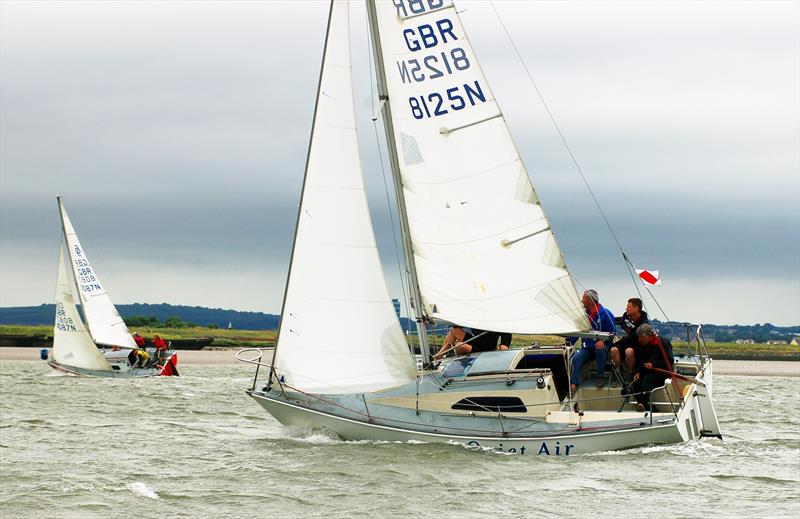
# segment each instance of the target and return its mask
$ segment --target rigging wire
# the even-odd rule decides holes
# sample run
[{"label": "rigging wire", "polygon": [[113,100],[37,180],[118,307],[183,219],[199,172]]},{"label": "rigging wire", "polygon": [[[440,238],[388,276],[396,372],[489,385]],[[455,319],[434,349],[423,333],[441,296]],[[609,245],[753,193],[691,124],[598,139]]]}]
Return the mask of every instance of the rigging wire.
[{"label": "rigging wire", "polygon": [[[392,239],[398,270],[399,278],[403,299],[403,305],[406,312],[407,319],[410,319],[411,314],[409,304],[409,298],[406,289],[407,276],[404,276],[404,269],[408,272],[408,267],[400,257],[398,242],[398,233],[396,227],[392,210],[391,199],[389,191],[385,165],[377,126],[377,117],[374,104],[375,96],[374,84],[377,80],[374,76],[372,50],[372,45],[367,44],[368,56],[368,62],[370,93],[371,117],[375,139],[382,175],[387,204],[387,210],[392,230]],[[369,24],[367,24],[367,39],[370,39],[369,29]]]},{"label": "rigging wire", "polygon": [[[587,179],[551,110],[528,68],[495,5],[493,0],[488,0],[518,59],[526,73],[543,106],[549,118],[562,142],[572,162],[579,174],[622,256],[640,299],[642,296],[635,272],[635,266],[629,258],[621,244]],[[667,315],[649,288],[645,288],[666,319],[670,320]]]}]

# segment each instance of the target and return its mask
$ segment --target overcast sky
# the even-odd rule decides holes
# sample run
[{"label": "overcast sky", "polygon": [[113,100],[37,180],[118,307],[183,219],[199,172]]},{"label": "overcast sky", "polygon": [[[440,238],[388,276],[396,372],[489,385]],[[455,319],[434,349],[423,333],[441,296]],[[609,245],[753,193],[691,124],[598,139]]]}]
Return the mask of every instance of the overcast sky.
[{"label": "overcast sky", "polygon": [[[61,193],[83,245],[114,301],[184,304],[279,313],[303,174],[328,9],[327,2],[1,2],[0,16],[0,306],[34,305],[53,301],[60,231],[55,196]],[[800,313],[800,2],[648,2],[496,1],[497,8],[626,250],[639,267],[660,270],[664,286],[652,289],[670,318],[695,322],[799,324]],[[635,290],[612,240],[488,1],[459,2],[460,13],[580,288],[597,288],[605,305],[618,314]],[[352,8],[353,50],[363,161],[376,230],[393,296],[401,296],[371,112],[365,9],[358,2]]]}]

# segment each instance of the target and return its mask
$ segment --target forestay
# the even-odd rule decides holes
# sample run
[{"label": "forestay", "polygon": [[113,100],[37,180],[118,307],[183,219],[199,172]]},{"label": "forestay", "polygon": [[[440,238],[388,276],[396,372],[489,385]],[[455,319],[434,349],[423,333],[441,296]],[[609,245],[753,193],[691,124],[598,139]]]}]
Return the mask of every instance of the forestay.
[{"label": "forestay", "polygon": [[406,383],[416,376],[415,366],[388,294],[373,233],[361,168],[357,139],[351,73],[348,2],[332,2],[322,70],[290,272],[275,357],[276,374],[290,386],[305,391],[319,393],[347,393],[377,390]]},{"label": "forestay", "polygon": [[102,356],[87,332],[79,316],[72,292],[73,285],[66,266],[64,245],[62,244],[59,255],[59,262],[56,295],[56,311],[53,340],[53,360],[59,364],[76,367],[88,370],[100,370],[111,371],[112,369],[108,362]]},{"label": "forestay", "polygon": [[521,333],[563,333],[589,329],[577,292],[557,243],[507,127],[504,117],[480,68],[452,2],[443,0],[394,0],[390,2],[375,2],[393,124],[414,255],[423,301],[429,315],[442,320],[483,329]]},{"label": "forestay", "polygon": [[124,322],[96,275],[79,241],[61,200],[59,197],[59,206],[66,243],[71,261],[71,265],[87,326],[94,342],[101,345],[116,346],[128,348],[137,348]]}]

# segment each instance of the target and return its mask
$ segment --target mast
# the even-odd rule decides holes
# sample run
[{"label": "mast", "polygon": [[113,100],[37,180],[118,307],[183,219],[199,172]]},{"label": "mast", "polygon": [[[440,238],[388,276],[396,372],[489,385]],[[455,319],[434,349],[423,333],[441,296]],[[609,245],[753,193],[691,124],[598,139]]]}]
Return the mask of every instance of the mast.
[{"label": "mast", "polygon": [[81,301],[80,313],[87,331],[92,338],[91,331],[89,322],[84,312],[81,290],[74,272],[75,260],[73,256],[73,251],[70,246],[67,237],[66,229],[64,221],[64,216],[65,212],[61,196],[57,196],[57,201],[59,209],[59,214],[61,222],[62,231],[65,247],[67,251],[70,262],[70,272],[72,272],[71,278],[75,286],[80,303]]},{"label": "mast", "polygon": [[375,0],[367,0],[366,4],[367,8],[373,51],[376,67],[377,88],[379,99],[382,103],[381,112],[388,146],[388,150],[398,211],[404,251],[410,288],[411,305],[414,310],[423,364],[430,364],[430,348],[425,324],[427,317],[422,306],[422,299],[417,274],[409,228],[396,142],[392,120],[381,45]]},{"label": "mast", "polygon": [[[280,315],[281,320],[279,321],[272,361],[270,365],[270,376],[268,384],[271,387],[273,376],[277,379],[275,368],[278,348],[280,341],[281,324],[285,317],[285,311],[288,292],[290,284],[293,264],[296,249],[306,183],[308,176],[308,170],[312,147],[317,114],[319,103],[319,95],[321,91],[327,46],[330,33],[332,14],[335,0],[331,0],[330,3],[328,19],[318,82],[317,94],[315,98],[315,104],[307,152],[303,181],[297,213],[295,231],[287,276]],[[282,383],[278,380],[279,385]]]}]

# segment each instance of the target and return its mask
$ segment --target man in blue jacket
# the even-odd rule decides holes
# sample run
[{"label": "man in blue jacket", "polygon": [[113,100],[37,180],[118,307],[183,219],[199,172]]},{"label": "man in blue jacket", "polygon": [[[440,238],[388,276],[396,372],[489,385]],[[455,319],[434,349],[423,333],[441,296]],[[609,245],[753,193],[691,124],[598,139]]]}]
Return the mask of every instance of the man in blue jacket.
[{"label": "man in blue jacket", "polygon": [[[608,356],[611,339],[605,340],[599,340],[584,338],[580,350],[573,355],[572,360],[571,387],[572,394],[576,391],[581,382],[580,378],[582,365],[585,361],[595,359],[597,378],[596,385],[598,389],[605,386],[605,364]],[[615,329],[615,320],[613,314],[600,304],[598,292],[594,290],[588,290],[583,293],[582,302],[591,325],[592,330],[613,333]]]}]

